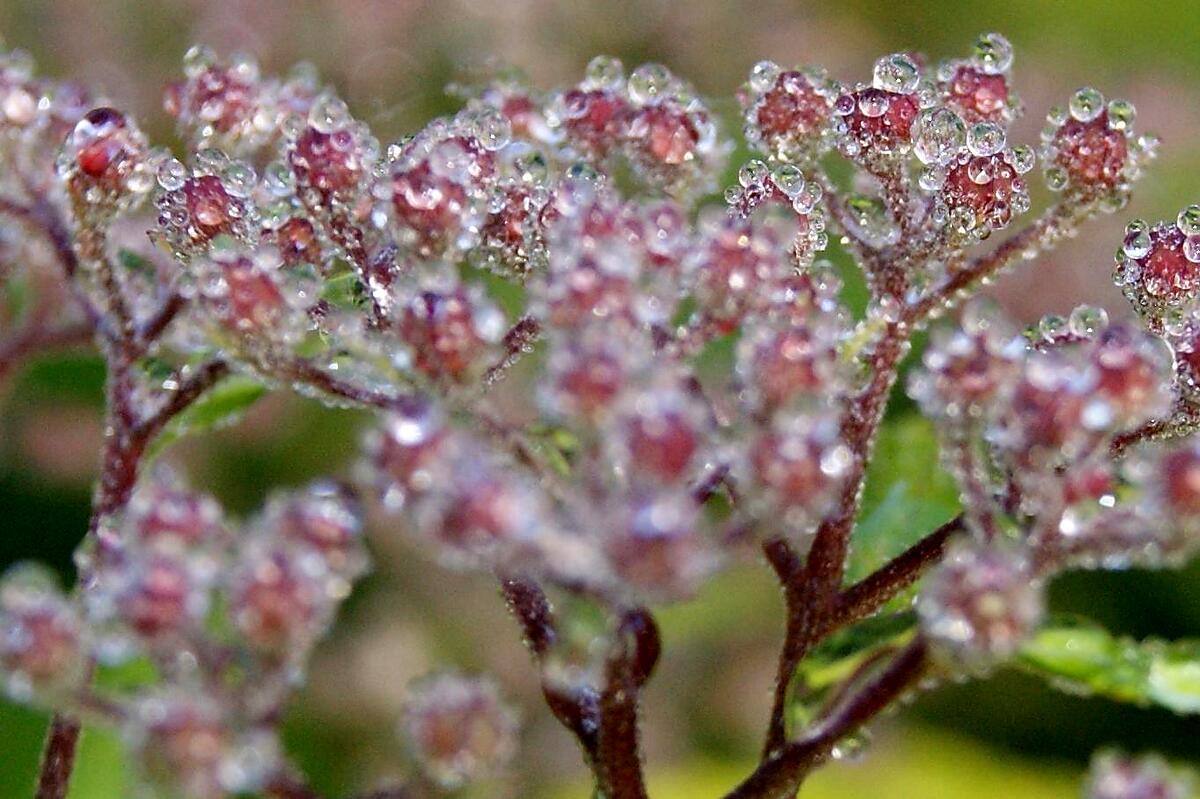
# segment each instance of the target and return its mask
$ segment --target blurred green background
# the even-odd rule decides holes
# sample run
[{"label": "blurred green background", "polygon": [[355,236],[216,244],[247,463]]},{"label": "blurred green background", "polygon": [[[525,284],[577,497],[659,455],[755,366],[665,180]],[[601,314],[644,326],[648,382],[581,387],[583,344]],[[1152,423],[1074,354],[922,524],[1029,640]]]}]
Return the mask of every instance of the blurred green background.
[{"label": "blurred green background", "polygon": [[[1200,195],[1200,34],[1195,5],[1063,0],[840,2],[604,0],[592,3],[539,0],[398,2],[383,0],[0,0],[0,31],[8,45],[30,49],[45,72],[83,78],[138,114],[161,142],[175,141],[159,109],[159,86],[177,73],[180,54],[194,41],[253,52],[269,70],[310,59],[384,138],[400,135],[451,107],[441,91],[447,81],[501,64],[517,65],[543,86],[574,81],[591,55],[610,52],[630,63],[659,60],[692,80],[736,126],[732,94],[757,59],[824,64],[845,81],[865,77],[875,56],[918,48],[935,60],[965,53],[980,30],[1003,31],[1017,47],[1016,84],[1028,108],[1013,137],[1033,143],[1047,108],[1085,83],[1136,102],[1140,126],[1164,136],[1162,155],[1128,212],[1101,221],[1049,258],[1001,280],[993,292],[1023,323],[1087,300],[1124,315],[1124,302],[1110,284],[1111,254],[1127,217],[1167,218]],[[318,788],[339,795],[402,772],[405,760],[391,730],[408,680],[440,662],[493,672],[522,706],[526,723],[519,774],[497,792],[531,797],[585,797],[585,777],[572,746],[537,701],[536,677],[488,579],[440,573],[381,519],[372,532],[379,568],[360,587],[318,657],[288,725],[288,745]],[[1198,761],[1200,720],[1059,694],[1030,678],[1006,671],[987,681],[944,687],[877,726],[867,758],[823,771],[804,796],[884,799],[1076,796],[1080,771],[1097,745],[1158,749],[1176,759]],[[759,742],[781,621],[779,596],[765,569],[749,563],[724,576],[695,602],[664,612],[667,658],[647,697],[646,742],[655,799],[717,796],[745,774]],[[76,356],[44,361],[22,371],[0,395],[0,566],[28,557],[49,561],[70,578],[70,554],[84,528],[100,433],[98,414],[102,369],[95,359]],[[238,426],[179,446],[170,456],[236,512],[249,512],[273,488],[348,469],[357,446],[359,417],[283,396],[263,400]],[[1086,613],[1125,635],[1200,636],[1200,568],[1181,573],[1069,576],[1053,585],[1053,607]],[[900,403],[888,424],[869,490],[868,508],[898,490],[923,507],[919,522],[932,526],[946,513],[954,492],[937,468],[929,428]],[[44,725],[43,715],[0,703],[0,799],[28,796]],[[130,784],[112,737],[89,730],[74,797],[126,796]]]}]

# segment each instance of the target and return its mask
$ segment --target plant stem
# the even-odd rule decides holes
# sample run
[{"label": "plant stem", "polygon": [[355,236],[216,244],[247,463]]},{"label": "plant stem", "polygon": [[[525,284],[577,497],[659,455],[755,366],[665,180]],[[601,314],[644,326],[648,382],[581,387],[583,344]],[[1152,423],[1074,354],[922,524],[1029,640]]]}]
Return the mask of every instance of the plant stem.
[{"label": "plant stem", "polygon": [[78,718],[62,713],[55,713],[52,718],[43,752],[35,799],[66,799],[73,768],[77,746],[81,731],[81,726]]}]

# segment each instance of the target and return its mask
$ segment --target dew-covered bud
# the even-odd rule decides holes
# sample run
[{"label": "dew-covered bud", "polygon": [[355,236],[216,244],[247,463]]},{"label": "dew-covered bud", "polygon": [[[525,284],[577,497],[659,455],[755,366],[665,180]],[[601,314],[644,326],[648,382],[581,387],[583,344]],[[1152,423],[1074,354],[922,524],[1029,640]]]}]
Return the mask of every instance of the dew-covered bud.
[{"label": "dew-covered bud", "polygon": [[762,220],[742,220],[727,217],[702,221],[701,238],[685,266],[695,284],[695,295],[701,314],[720,332],[730,332],[744,321],[748,315],[765,309],[775,289],[780,288],[793,271],[790,249],[794,236],[794,228],[782,220],[772,217]]},{"label": "dew-covered bud", "polygon": [[75,205],[80,211],[108,213],[128,206],[144,195],[153,186],[152,171],[149,161],[149,148],[146,139],[132,118],[110,106],[90,110],[76,125],[68,137],[58,162],[58,173],[72,196]]},{"label": "dew-covered bud", "polygon": [[[966,244],[984,239],[993,232],[1007,227],[1012,218],[1028,210],[1031,202],[1020,168],[1024,166],[1019,156],[1003,146],[1003,131],[990,122],[975,123],[968,137],[968,146],[960,151],[957,158],[947,166],[936,196],[935,216],[946,220],[952,235]],[[981,126],[992,126],[988,133],[981,134],[981,138],[997,133],[1000,150],[995,149],[996,141],[982,144],[970,135]]]},{"label": "dew-covered bud", "polygon": [[746,397],[753,407],[769,412],[796,402],[829,395],[838,386],[839,370],[837,354],[838,328],[828,315],[813,309],[790,323],[761,322],[746,326],[738,345],[735,367]]},{"label": "dew-covered bud", "polygon": [[1134,757],[1113,751],[1106,751],[1097,754],[1093,759],[1085,787],[1085,799],[1192,799],[1197,786],[1193,777],[1180,770],[1173,769],[1160,757],[1153,755]]},{"label": "dew-covered bud", "polygon": [[593,422],[609,413],[638,364],[637,352],[626,345],[628,336],[616,336],[596,324],[584,328],[576,335],[557,337],[551,340],[545,377],[540,387],[539,397],[545,410],[554,417]]},{"label": "dew-covered bud", "polygon": [[1105,208],[1118,208],[1127,196],[1130,184],[1139,174],[1142,163],[1153,157],[1155,140],[1149,137],[1135,138],[1133,130],[1134,108],[1124,100],[1113,100],[1106,105],[1103,95],[1093,88],[1083,88],[1073,95],[1067,109],[1056,108],[1049,113],[1043,135],[1043,159],[1048,186],[1054,191],[1061,191],[1082,201],[1105,199]]},{"label": "dew-covered bud", "polygon": [[1095,441],[1097,436],[1112,430],[1116,420],[1113,410],[1105,398],[1097,394],[1099,375],[1095,367],[1078,357],[1078,353],[1036,352],[1029,355],[1023,365],[1022,373],[1010,392],[991,437],[1018,471],[1042,469],[1070,460]]},{"label": "dew-covered bud", "polygon": [[625,85],[629,103],[628,118],[624,132],[625,148],[634,167],[647,182],[677,196],[692,196],[711,188],[713,180],[721,168],[728,148],[718,139],[715,119],[697,97],[693,88],[659,64],[645,64],[634,70]]},{"label": "dew-covered bud", "polygon": [[828,79],[818,70],[783,70],[773,62],[760,62],[752,68],[749,80],[741,92],[740,99],[744,110],[746,139],[752,145],[781,161],[790,162],[807,162],[821,154],[829,145],[830,122],[836,91]]},{"label": "dew-covered bud", "polygon": [[17,564],[0,577],[0,685],[10,698],[19,702],[29,702],[36,698],[52,701],[59,695],[81,685],[86,671],[82,626],[77,609],[62,593],[53,575],[42,567],[31,564]]},{"label": "dew-covered bud", "polygon": [[261,80],[258,65],[250,59],[241,56],[223,61],[205,47],[192,47],[185,56],[185,79],[167,85],[163,102],[165,111],[176,120],[181,135],[197,147],[216,146],[247,154],[267,142],[277,133],[278,118],[268,90]]},{"label": "dew-covered bud", "polygon": [[161,790],[176,792],[185,799],[222,799],[232,794],[257,793],[280,764],[281,756],[277,740],[265,729],[241,729],[234,724],[232,710],[211,696],[170,688],[139,696],[124,724],[124,737],[145,780]]},{"label": "dew-covered bud", "polygon": [[477,376],[490,362],[495,346],[502,338],[507,326],[503,313],[489,301],[476,287],[460,284],[444,289],[433,289],[419,292],[397,309],[396,333],[409,349],[412,367],[418,372],[438,382],[465,382]]},{"label": "dew-covered bud", "polygon": [[386,179],[374,186],[373,193],[378,201],[376,218],[384,222],[401,246],[422,257],[464,252],[478,244],[480,230],[486,217],[496,175],[496,155],[477,135],[476,126],[469,117],[461,115],[450,121],[436,121],[401,146],[391,148]]},{"label": "dew-covered bud", "polygon": [[352,201],[358,193],[378,156],[379,145],[362,124],[354,121],[342,100],[330,95],[322,95],[312,106],[305,125],[287,145],[287,162],[290,166],[299,190],[315,191],[324,203],[334,202],[345,203]]},{"label": "dew-covered bud", "polygon": [[470,254],[475,262],[502,275],[521,277],[527,274],[536,266],[542,265],[546,256],[541,221],[541,213],[547,198],[546,190],[531,181],[527,183],[513,183],[499,189],[489,204],[487,216],[481,227],[479,244]]},{"label": "dew-covered bud", "polygon": [[922,360],[923,368],[913,373],[909,385],[909,393],[929,416],[959,423],[981,417],[988,411],[1016,377],[1025,351],[1024,343],[1005,321],[983,312],[978,306],[972,306],[964,315],[963,328],[955,330],[944,329],[935,332]]},{"label": "dew-covered bud", "polygon": [[463,453],[454,453],[454,461],[444,466],[448,482],[423,499],[415,509],[416,527],[437,549],[444,562],[451,567],[470,568],[517,563],[526,570],[536,566],[541,545],[548,534],[548,514],[543,493],[521,474],[493,461],[481,459],[473,448],[464,448]]},{"label": "dew-covered bud", "polygon": [[342,580],[352,580],[363,574],[368,566],[368,558],[363,544],[362,511],[357,500],[347,487],[330,482],[317,482],[302,491],[281,495],[268,504],[259,527],[281,540],[311,550],[321,560],[321,566]]},{"label": "dew-covered bud", "polygon": [[205,252],[209,244],[219,237],[228,237],[248,244],[257,240],[259,232],[257,207],[249,199],[257,180],[254,170],[244,162],[231,160],[219,150],[205,150],[198,155],[196,168],[189,170],[173,158],[163,161],[158,170],[159,192],[155,200],[158,211],[159,233],[179,259],[185,260]]},{"label": "dew-covered bud", "polygon": [[905,54],[894,54],[877,60],[873,85],[861,85],[854,90],[842,93],[834,103],[835,125],[839,149],[846,157],[854,159],[870,169],[883,169],[897,155],[909,152],[912,140],[912,126],[922,107],[916,92],[921,79],[920,67]]},{"label": "dew-covered bud", "polygon": [[1160,341],[1127,325],[1111,325],[1099,333],[1088,351],[1098,373],[1097,394],[1108,403],[1116,427],[1132,428],[1150,419],[1164,416],[1170,412],[1174,397],[1169,378],[1171,371],[1170,354]]},{"label": "dew-covered bud", "polygon": [[138,483],[124,514],[123,527],[134,542],[153,549],[163,548],[178,551],[193,551],[218,544],[226,535],[220,507],[211,497],[190,490],[174,472],[160,465]]},{"label": "dew-covered bud", "polygon": [[972,58],[944,63],[938,70],[938,86],[944,103],[969,122],[989,121],[1007,124],[1016,115],[1018,104],[1012,95],[1009,82],[1013,57],[1011,44],[999,33],[985,33],[978,38]]},{"label": "dew-covered bud", "polygon": [[307,650],[323,633],[336,603],[345,597],[345,582],[333,583],[324,564],[305,556],[305,550],[281,542],[264,539],[249,543],[237,565],[226,578],[225,590],[231,619],[235,628],[250,647],[264,654],[301,660]]},{"label": "dew-covered bud", "polygon": [[657,385],[648,388],[629,398],[607,435],[615,450],[617,462],[622,464],[633,484],[641,484],[644,479],[660,483],[678,483],[688,477],[705,442],[706,418],[704,409],[695,399],[678,388]]},{"label": "dew-covered bud", "polygon": [[410,495],[423,493],[433,488],[447,457],[447,448],[453,446],[452,437],[443,414],[433,402],[425,398],[414,397],[404,402],[399,408],[385,416],[382,426],[368,435],[366,446],[366,452],[375,482],[382,492],[385,506],[396,511],[405,505]]},{"label": "dew-covered bud", "polygon": [[828,413],[816,414],[789,414],[779,417],[750,443],[746,457],[747,485],[760,492],[763,519],[773,519],[780,532],[799,538],[834,507],[853,462],[854,455],[841,439],[836,415]]},{"label": "dew-covered bud", "polygon": [[234,334],[276,337],[284,333],[284,323],[291,309],[279,280],[279,258],[276,250],[269,248],[248,252],[240,248],[222,248],[197,264],[199,297],[224,329]]},{"label": "dew-covered bud", "polygon": [[668,601],[692,596],[716,565],[716,557],[704,535],[702,511],[691,494],[681,488],[657,493],[637,493],[619,499],[620,507],[605,515],[613,521],[606,528],[603,543],[613,574],[622,586],[646,601]]},{"label": "dew-covered bud", "polygon": [[[152,646],[162,644],[175,645],[198,628],[210,606],[209,586],[212,575],[202,561],[190,559],[184,555],[159,552],[146,554],[131,552],[128,560],[109,570],[96,585],[96,592],[111,592],[111,596],[90,600],[91,614],[103,623],[103,616],[110,610],[113,615],[108,621],[115,621],[137,638]],[[110,641],[116,648],[127,647],[133,642]]]},{"label": "dew-covered bud", "polygon": [[968,544],[955,547],[929,577],[920,594],[916,605],[922,631],[937,656],[951,666],[973,672],[985,672],[995,665],[1013,656],[1041,622],[1045,612],[1042,586],[1023,555],[991,545]]},{"label": "dew-covered bud", "polygon": [[1200,205],[1183,209],[1175,222],[1161,222],[1151,227],[1141,220],[1134,220],[1126,227],[1124,241],[1116,256],[1115,281],[1151,331],[1160,333],[1193,302],[1200,290]]},{"label": "dew-covered bud", "polygon": [[400,732],[425,774],[444,789],[455,790],[467,783],[494,774],[505,766],[515,753],[518,729],[516,714],[503,703],[494,684],[487,680],[467,677],[452,672],[424,678],[413,684],[400,727]]},{"label": "dew-covered bud", "polygon": [[599,55],[589,63],[584,81],[557,98],[548,119],[553,126],[562,128],[571,147],[593,161],[604,160],[622,141],[630,110],[623,64],[617,59]]}]

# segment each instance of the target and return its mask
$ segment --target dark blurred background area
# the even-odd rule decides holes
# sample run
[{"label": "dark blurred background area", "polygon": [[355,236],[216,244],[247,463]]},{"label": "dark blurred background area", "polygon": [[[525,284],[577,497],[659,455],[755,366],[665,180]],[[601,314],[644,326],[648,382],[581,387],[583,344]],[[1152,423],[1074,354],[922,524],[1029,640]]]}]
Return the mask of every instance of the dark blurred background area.
[{"label": "dark blurred background area", "polygon": [[[178,144],[161,107],[161,86],[178,74],[181,55],[194,41],[253,54],[267,71],[283,71],[296,61],[311,61],[386,142],[455,107],[442,89],[450,81],[480,79],[501,66],[518,67],[543,88],[577,81],[592,55],[612,53],[629,65],[658,60],[695,83],[734,131],[740,126],[733,94],[757,60],[823,65],[843,81],[866,79],[878,54],[921,49],[932,61],[965,54],[980,31],[998,30],[1016,47],[1015,81],[1027,109],[1012,138],[1035,144],[1047,109],[1088,83],[1137,104],[1139,128],[1160,133],[1165,143],[1130,208],[1092,224],[1058,251],[1000,279],[991,291],[1022,325],[1085,302],[1105,306],[1113,316],[1127,315],[1126,302],[1111,284],[1112,256],[1128,218],[1168,219],[1200,196],[1200,37],[1193,4],[1135,4],[1126,0],[841,2],[606,0],[599,2],[405,0],[0,0],[0,32],[7,46],[30,50],[44,73],[81,78],[134,112],[157,142]],[[588,788],[576,751],[539,702],[536,675],[489,579],[440,571],[385,518],[372,524],[376,569],[357,589],[330,638],[323,644],[288,724],[288,746],[318,789],[340,795],[402,772],[406,764],[393,727],[409,679],[441,664],[491,672],[521,707],[526,731],[509,792],[529,797],[584,797]],[[1079,774],[1095,748],[1109,743],[1200,764],[1200,719],[1058,693],[1031,678],[1007,670],[986,681],[944,686],[878,725],[864,759],[833,765],[813,781],[806,798],[936,799],[1076,796]],[[781,601],[767,569],[746,563],[723,576],[695,601],[663,612],[667,657],[647,696],[645,736],[655,799],[718,796],[746,772],[760,741],[782,622]],[[27,557],[49,562],[71,579],[71,554],[85,528],[99,445],[103,368],[96,358],[74,354],[36,362],[0,387],[0,568]],[[260,401],[238,425],[175,447],[168,457],[236,514],[251,513],[272,490],[328,474],[346,476],[354,464],[363,418],[281,394]],[[1200,637],[1200,567],[1179,572],[1070,575],[1052,586],[1055,610],[1081,612],[1131,636]],[[45,716],[0,702],[0,798],[28,796]],[[130,783],[112,737],[94,733],[86,739],[76,798],[125,796]],[[952,491],[932,456],[914,472],[902,441],[881,451],[868,502],[902,479],[929,493]],[[892,422],[913,436],[931,436],[901,403]]]}]

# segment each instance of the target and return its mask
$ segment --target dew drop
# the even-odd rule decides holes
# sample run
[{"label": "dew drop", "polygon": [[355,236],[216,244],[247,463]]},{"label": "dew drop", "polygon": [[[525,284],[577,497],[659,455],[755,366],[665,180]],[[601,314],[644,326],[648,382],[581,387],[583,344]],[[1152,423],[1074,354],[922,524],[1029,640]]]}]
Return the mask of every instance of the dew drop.
[{"label": "dew drop", "polygon": [[922,113],[917,122],[914,134],[914,152],[923,163],[929,165],[946,165],[951,161],[966,142],[966,128],[961,118],[954,112],[947,108],[935,108]]},{"label": "dew drop", "polygon": [[619,87],[624,78],[624,67],[621,61],[615,57],[601,55],[592,59],[587,66],[585,75],[587,87],[593,89],[614,89]]},{"label": "dew drop", "polygon": [[1086,87],[1077,91],[1071,98],[1069,104],[1069,111],[1072,117],[1081,122],[1089,122],[1095,119],[1104,109],[1104,97],[1102,93],[1092,87]]},{"label": "dew drop", "polygon": [[898,53],[882,57],[876,61],[874,68],[873,83],[874,87],[885,91],[900,94],[911,94],[915,92],[920,81],[920,70],[916,63],[908,55]]},{"label": "dew drop", "polygon": [[982,72],[989,74],[998,74],[1006,72],[1011,66],[1013,59],[1013,48],[1007,39],[999,33],[989,32],[980,35],[975,44],[974,51],[974,57]]},{"label": "dew drop", "polygon": [[1178,216],[1176,222],[1178,229],[1186,236],[1191,237],[1200,234],[1200,205],[1193,204],[1188,206],[1181,211]]},{"label": "dew drop", "polygon": [[671,74],[664,65],[652,63],[639,66],[631,75],[628,82],[628,91],[630,99],[638,105],[644,105],[656,101],[669,88],[671,81]]},{"label": "dew drop", "polygon": [[968,148],[975,156],[991,156],[1001,151],[1006,143],[1006,135],[1004,130],[999,124],[988,121],[981,121],[971,126],[968,132],[967,139]]}]

